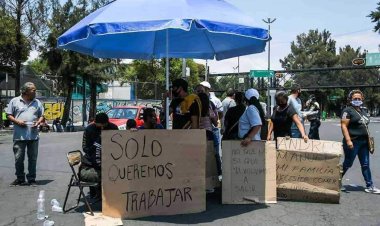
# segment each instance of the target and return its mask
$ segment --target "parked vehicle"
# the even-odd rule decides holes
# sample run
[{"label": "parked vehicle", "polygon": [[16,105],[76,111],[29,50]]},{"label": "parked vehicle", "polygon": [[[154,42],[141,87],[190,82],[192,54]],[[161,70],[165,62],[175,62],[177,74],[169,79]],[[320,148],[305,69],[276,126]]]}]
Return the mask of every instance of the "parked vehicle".
[{"label": "parked vehicle", "polygon": [[[144,125],[143,116],[144,109],[147,107],[143,106],[116,106],[107,111],[107,113],[110,121],[118,126],[119,130],[125,130],[126,128],[126,123],[129,119],[133,119],[136,121],[137,127]],[[157,118],[157,122],[160,123],[159,114],[158,110],[156,109]]]}]

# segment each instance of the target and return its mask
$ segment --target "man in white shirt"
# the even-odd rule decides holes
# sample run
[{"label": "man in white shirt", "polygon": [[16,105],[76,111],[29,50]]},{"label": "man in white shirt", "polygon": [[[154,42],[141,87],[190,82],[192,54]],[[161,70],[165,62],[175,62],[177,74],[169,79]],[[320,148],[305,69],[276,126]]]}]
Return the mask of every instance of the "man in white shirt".
[{"label": "man in white shirt", "polygon": [[[293,84],[291,88],[291,92],[288,99],[288,104],[292,106],[295,110],[302,124],[303,126],[304,124],[304,122],[302,114],[302,102],[300,98],[299,98],[301,93],[301,89],[300,85],[296,84]],[[298,129],[298,128],[294,122],[293,121],[291,128],[291,137],[294,138],[302,138],[301,132]]]},{"label": "man in white shirt", "polygon": [[223,117],[221,121],[222,129],[222,134],[225,129],[224,126],[224,120],[226,113],[227,112],[229,108],[236,106],[236,104],[234,100],[234,93],[235,93],[233,89],[232,88],[228,88],[226,92],[227,96],[226,97],[222,102],[223,110]]}]

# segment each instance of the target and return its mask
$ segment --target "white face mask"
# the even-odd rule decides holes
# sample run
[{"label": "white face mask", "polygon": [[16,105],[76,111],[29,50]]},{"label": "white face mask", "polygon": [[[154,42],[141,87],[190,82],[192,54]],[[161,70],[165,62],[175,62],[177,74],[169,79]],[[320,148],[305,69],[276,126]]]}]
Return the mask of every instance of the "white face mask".
[{"label": "white face mask", "polygon": [[359,107],[364,103],[360,100],[352,100],[351,102],[352,106]]}]

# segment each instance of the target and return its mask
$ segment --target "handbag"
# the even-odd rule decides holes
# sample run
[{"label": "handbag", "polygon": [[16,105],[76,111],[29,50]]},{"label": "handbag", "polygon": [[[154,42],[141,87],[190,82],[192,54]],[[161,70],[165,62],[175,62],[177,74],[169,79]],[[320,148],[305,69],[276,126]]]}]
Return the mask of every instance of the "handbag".
[{"label": "handbag", "polygon": [[374,141],[374,137],[368,137],[368,141],[369,151],[371,154],[374,154],[375,148]]},{"label": "handbag", "polygon": [[[368,127],[366,124],[364,124],[367,131],[368,137],[368,148],[370,153],[373,154],[374,154],[375,150],[374,137],[371,137],[370,134]],[[363,119],[364,122],[364,120],[361,114],[355,109],[354,108],[355,112]]]}]

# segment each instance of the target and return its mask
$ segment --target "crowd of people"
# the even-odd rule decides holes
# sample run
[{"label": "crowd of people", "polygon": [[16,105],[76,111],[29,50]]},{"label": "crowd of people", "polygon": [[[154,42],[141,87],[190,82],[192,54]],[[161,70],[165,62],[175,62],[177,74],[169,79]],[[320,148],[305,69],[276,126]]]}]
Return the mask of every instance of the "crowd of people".
[{"label": "crowd of people", "polygon": [[[218,174],[222,175],[222,163],[219,150],[221,139],[226,140],[240,140],[241,146],[248,146],[254,140],[274,140],[278,137],[302,138],[306,142],[310,139],[320,139],[319,132],[321,110],[315,96],[311,94],[304,106],[300,98],[301,87],[295,83],[291,88],[289,96],[286,91],[278,91],[275,96],[276,105],[271,116],[267,116],[260,101],[260,94],[256,89],[250,88],[243,93],[228,89],[226,98],[221,102],[212,91],[211,85],[206,81],[202,82],[195,87],[194,92],[190,93],[187,81],[180,79],[175,79],[172,83],[170,95],[172,99],[169,108],[173,129],[203,129],[207,132],[205,139],[214,142],[216,162]],[[22,94],[12,99],[6,112],[8,120],[14,123],[13,149],[15,156],[16,179],[9,186],[16,186],[29,184],[35,186],[36,169],[39,135],[37,128],[42,127],[46,124],[43,116],[44,110],[40,101],[35,98],[36,88],[33,83],[27,82],[22,87]],[[341,126],[343,137],[344,160],[343,165],[343,176],[352,165],[357,155],[358,156],[366,186],[365,192],[369,193],[380,194],[380,190],[375,187],[372,180],[369,162],[369,118],[361,109],[365,97],[360,90],[352,90],[348,96],[348,103],[341,116]],[[84,159],[80,169],[80,176],[82,180],[92,182],[100,182],[101,174],[101,130],[118,130],[117,126],[110,122],[106,113],[99,113],[91,123],[84,129],[82,146],[84,154]],[[151,108],[145,108],[143,114],[144,125],[137,127],[135,119],[128,119],[126,126],[127,130],[156,129],[164,129],[157,117],[155,109]],[[28,173],[25,181],[24,162],[26,150],[28,158]],[[100,187],[89,192],[94,197],[100,197]],[[304,123],[306,119],[311,123],[308,135],[306,133]],[[55,131],[60,124],[59,117],[54,123]]]}]

